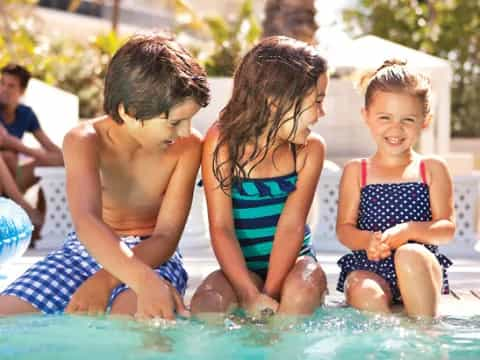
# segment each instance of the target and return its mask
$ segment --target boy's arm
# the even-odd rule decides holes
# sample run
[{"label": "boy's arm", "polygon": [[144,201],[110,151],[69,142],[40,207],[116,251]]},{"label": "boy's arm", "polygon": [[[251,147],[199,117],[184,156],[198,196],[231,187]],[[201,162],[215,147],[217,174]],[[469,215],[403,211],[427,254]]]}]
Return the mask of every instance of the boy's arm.
[{"label": "boy's arm", "polygon": [[[218,141],[219,133],[218,128],[214,125],[209,131],[206,138],[203,151],[202,162],[202,177],[206,196],[210,231],[212,246],[218,261],[222,270],[233,287],[242,304],[253,302],[260,292],[251,278],[238,241],[235,235],[231,197],[224,193],[213,173],[213,153]],[[227,148],[223,148],[221,152],[221,162],[228,158]]]},{"label": "boy's arm", "polygon": [[[100,181],[97,136],[92,126],[86,124],[71,130],[64,139],[64,149],[66,168],[66,181],[67,195],[69,206],[77,233],[82,242],[95,259],[109,272],[114,276],[130,286],[140,298],[140,294],[146,294],[150,297],[146,300],[142,297],[142,304],[150,300],[149,305],[153,301],[151,292],[161,286],[158,278],[151,268],[135,257],[131,250],[121,244],[116,234],[102,221],[101,185]],[[155,313],[155,309],[150,309],[145,312]]]},{"label": "boy's arm", "polygon": [[431,158],[425,161],[427,172],[427,182],[429,186],[432,220],[423,222],[415,221],[404,223],[385,231],[384,237],[390,247],[394,249],[411,240],[426,244],[438,245],[447,243],[454,237],[455,229],[454,195],[452,178],[444,161],[437,158]]},{"label": "boy's arm", "polygon": [[345,165],[339,186],[339,195],[337,213],[336,233],[339,240],[343,245],[352,250],[364,250],[368,248],[372,234],[370,231],[359,230],[357,227],[357,222],[360,200],[360,160],[352,160]]},{"label": "boy's arm", "polygon": [[275,234],[274,241],[269,263],[268,272],[263,291],[271,297],[278,299],[285,279],[289,272],[294,266],[304,240],[304,236],[306,221],[316,190],[319,179],[323,166],[325,155],[325,145],[323,139],[317,135],[312,134],[309,138],[307,144],[304,149],[305,153],[305,159],[303,167],[299,172],[295,191],[290,194],[280,217]]}]

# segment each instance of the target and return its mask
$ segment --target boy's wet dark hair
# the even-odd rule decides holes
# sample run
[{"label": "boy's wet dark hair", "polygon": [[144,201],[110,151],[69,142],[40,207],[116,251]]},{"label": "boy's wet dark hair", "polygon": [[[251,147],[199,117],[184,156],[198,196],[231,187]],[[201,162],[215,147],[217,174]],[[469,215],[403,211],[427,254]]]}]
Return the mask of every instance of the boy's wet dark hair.
[{"label": "boy's wet dark hair", "polygon": [[104,111],[112,117],[117,123],[124,123],[118,112],[118,108],[121,103],[129,115],[141,121],[150,119],[164,113],[168,116],[170,109],[174,106],[190,98],[203,107],[207,106],[209,102],[209,89],[205,72],[188,51],[174,41],[173,37],[165,33],[138,34],[129,39],[114,55],[109,64],[105,81],[104,98]]},{"label": "boy's wet dark hair", "polygon": [[21,88],[24,90],[28,87],[28,83],[31,77],[31,73],[24,67],[20,65],[12,63],[5,65],[1,70],[1,74],[8,74],[17,77],[19,80]]}]

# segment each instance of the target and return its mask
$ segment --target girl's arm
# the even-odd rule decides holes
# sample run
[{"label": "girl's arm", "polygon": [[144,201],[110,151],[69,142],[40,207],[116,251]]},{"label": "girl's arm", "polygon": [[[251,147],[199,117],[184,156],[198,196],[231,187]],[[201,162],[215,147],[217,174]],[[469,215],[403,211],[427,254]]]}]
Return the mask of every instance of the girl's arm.
[{"label": "girl's arm", "polygon": [[431,158],[424,160],[427,171],[427,182],[429,186],[430,198],[430,203],[432,215],[432,220],[424,222],[416,222],[414,221],[398,225],[400,231],[394,228],[390,229],[385,232],[385,237],[390,237],[387,241],[392,249],[394,249],[411,240],[426,244],[438,245],[447,243],[453,239],[456,227],[455,222],[453,183],[446,164],[443,160],[436,158]]},{"label": "girl's arm", "polygon": [[289,272],[294,266],[304,240],[304,233],[307,216],[311,206],[323,165],[325,154],[325,145],[323,139],[317,135],[311,135],[304,149],[305,155],[305,159],[304,164],[298,175],[296,190],[290,194],[278,222],[268,268],[268,272],[263,291],[269,296],[278,299],[285,279]]},{"label": "girl's arm", "polygon": [[[207,204],[209,224],[212,246],[221,269],[235,290],[236,293],[242,303],[249,303],[260,293],[251,278],[242,252],[235,234],[232,207],[232,201],[230,196],[224,193],[213,173],[212,165],[213,163],[213,154],[219,138],[219,129],[214,125],[208,132],[205,139],[202,158],[202,176]],[[221,151],[221,161],[226,160],[229,156],[226,148]]]},{"label": "girl's arm", "polygon": [[338,239],[343,245],[352,250],[363,250],[368,248],[372,235],[370,231],[360,230],[356,227],[359,208],[360,198],[360,191],[361,187],[360,182],[361,164],[360,160],[352,160],[345,165],[339,187],[339,198],[338,202],[336,232]]}]

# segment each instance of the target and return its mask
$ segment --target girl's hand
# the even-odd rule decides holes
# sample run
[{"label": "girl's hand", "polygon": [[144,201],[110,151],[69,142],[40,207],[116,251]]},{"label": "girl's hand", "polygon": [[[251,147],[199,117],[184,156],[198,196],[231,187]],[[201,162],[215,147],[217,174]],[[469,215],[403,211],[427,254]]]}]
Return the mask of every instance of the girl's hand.
[{"label": "girl's hand", "polygon": [[382,242],[387,244],[390,249],[394,250],[404,244],[408,242],[409,239],[408,234],[408,223],[403,223],[394,226],[388,229],[382,234],[381,239]]},{"label": "girl's hand", "polygon": [[367,254],[367,258],[372,261],[378,261],[382,259],[381,254],[381,241],[382,233],[380,232],[372,232],[368,246],[366,250]]},{"label": "girl's hand", "polygon": [[267,295],[262,293],[258,293],[258,295],[248,302],[244,304],[244,308],[250,316],[255,317],[261,317],[266,311],[266,309],[270,309],[274,313],[278,311],[279,304],[276,300]]},{"label": "girl's hand", "polygon": [[387,243],[380,241],[380,243],[378,247],[379,255],[380,259],[382,260],[391,256],[391,250]]}]

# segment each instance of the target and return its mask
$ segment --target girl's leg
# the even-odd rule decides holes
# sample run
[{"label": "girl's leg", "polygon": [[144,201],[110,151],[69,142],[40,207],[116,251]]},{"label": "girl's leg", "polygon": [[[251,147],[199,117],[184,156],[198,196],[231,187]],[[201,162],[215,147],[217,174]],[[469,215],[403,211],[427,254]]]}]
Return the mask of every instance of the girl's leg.
[{"label": "girl's leg", "polygon": [[6,295],[2,295],[0,298],[0,316],[11,315],[30,313],[37,313],[40,311],[31,304],[15,296]]},{"label": "girl's leg", "polygon": [[420,244],[405,244],[396,250],[394,259],[399,288],[402,296],[406,311],[409,316],[425,316],[432,317],[436,316],[441,294],[442,272],[440,265],[433,253]]},{"label": "girl's leg", "polygon": [[277,312],[287,314],[295,314],[310,315],[323,303],[327,285],[326,277],[324,272],[318,263],[311,256],[305,256],[298,259],[295,265],[286,278],[282,289],[279,310]]},{"label": "girl's leg", "polygon": [[[239,306],[239,301],[235,292],[229,281],[221,270],[217,270],[209,275],[207,277],[196,290],[192,298],[190,307],[192,314],[205,313],[226,313],[231,311],[235,308]],[[262,286],[263,282],[256,274],[250,273],[252,279],[259,288]]]},{"label": "girl's leg", "polygon": [[390,288],[386,280],[373,272],[361,270],[357,270],[350,273],[347,277],[345,283],[346,300],[349,305],[357,309],[375,312],[390,313],[390,305],[392,302],[392,296]]}]

